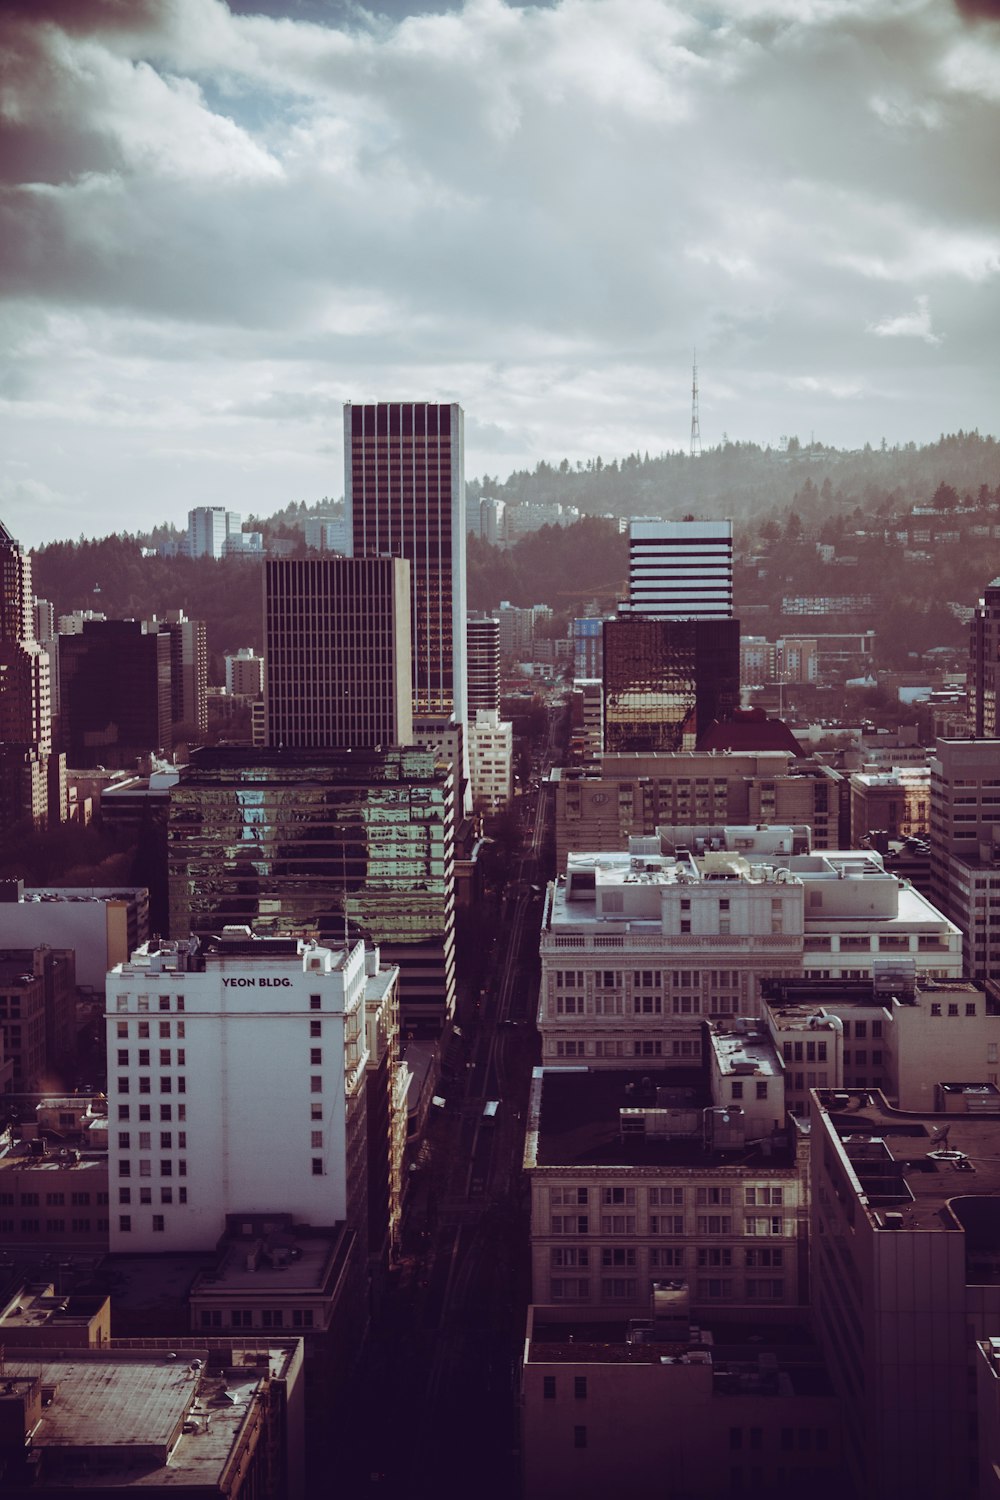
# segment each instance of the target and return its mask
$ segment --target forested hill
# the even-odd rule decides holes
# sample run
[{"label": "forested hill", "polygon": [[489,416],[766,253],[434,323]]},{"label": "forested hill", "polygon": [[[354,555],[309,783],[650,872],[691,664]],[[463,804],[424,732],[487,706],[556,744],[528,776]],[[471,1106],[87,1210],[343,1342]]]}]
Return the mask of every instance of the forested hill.
[{"label": "forested hill", "polygon": [[[783,594],[858,594],[870,595],[881,623],[897,613],[900,650],[909,631],[914,649],[948,640],[958,626],[952,605],[970,607],[1000,568],[1000,444],[976,434],[957,434],[931,446],[849,454],[790,446],[787,454],[732,444],[694,461],[679,456],[573,469],[540,465],[533,474],[514,475],[502,487],[490,481],[470,483],[469,527],[478,525],[477,497],[482,483],[511,502],[560,500],[590,513],[574,526],[544,526],[503,550],[469,537],[469,608],[492,609],[503,599],[522,605],[548,603],[555,611],[554,630],[591,601],[608,610],[625,588],[628,548],[616,517],[635,515],[723,514],[736,520],[736,607],[779,605]],[[221,680],[220,654],[248,645],[261,649],[262,602],[258,563],[143,556],[144,537],[114,536],[99,540],[53,543],[35,552],[34,592],[52,601],[58,614],[88,608],[115,617],[145,618],[178,608],[207,623],[214,681]],[[332,506],[326,501],[310,506],[296,502],[253,525],[304,554],[304,516]]]},{"label": "forested hill", "polygon": [[927,504],[942,481],[954,487],[960,496],[976,494],[982,484],[994,489],[1000,482],[1000,445],[993,437],[959,432],[923,447],[912,444],[848,452],[790,439],[783,449],[762,448],[752,443],[724,443],[693,460],[683,452],[658,456],[634,454],[620,462],[604,463],[600,457],[580,465],[539,463],[533,471],[517,471],[504,481],[485,476],[468,484],[470,500],[489,494],[513,503],[557,503],[576,507],[585,514],[640,515],[675,518],[692,511],[707,516],[726,516],[745,523],[791,507],[808,479],[828,496],[837,509],[871,509],[891,494],[900,502]]}]

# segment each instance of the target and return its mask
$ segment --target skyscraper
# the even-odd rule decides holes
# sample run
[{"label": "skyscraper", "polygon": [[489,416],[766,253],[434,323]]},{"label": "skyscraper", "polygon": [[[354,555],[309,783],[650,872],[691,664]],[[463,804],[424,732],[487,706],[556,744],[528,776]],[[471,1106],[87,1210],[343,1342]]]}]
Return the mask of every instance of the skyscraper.
[{"label": "skyscraper", "polygon": [[267,737],[270,746],[368,748],[412,743],[410,600],[410,563],[399,557],[336,558],[268,560],[264,571]]},{"label": "skyscraper", "polygon": [[131,768],[141,756],[168,751],[171,734],[171,638],[152,625],[132,620],[86,620],[79,634],[60,636],[61,730],[63,744],[73,768],[103,765],[109,768]]},{"label": "skyscraper", "polygon": [[339,942],[347,929],[379,944],[384,960],[399,965],[401,1022],[405,1031],[435,1036],[453,1015],[455,1003],[454,914],[454,780],[451,767],[422,749],[218,748],[196,750],[170,795],[168,852],[171,937],[215,933],[228,924],[248,924],[264,936],[286,934]]},{"label": "skyscraper", "polygon": [[500,700],[500,624],[496,617],[484,614],[471,613],[468,618],[467,633],[468,663],[468,709],[471,722],[479,710],[499,712]]},{"label": "skyscraper", "polygon": [[1000,725],[997,714],[998,690],[1000,683],[1000,578],[996,578],[988,584],[970,622],[970,648],[967,678],[968,682],[969,714],[972,721],[973,733],[978,738],[996,739]]},{"label": "skyscraper", "polygon": [[354,558],[390,555],[409,559],[411,566],[411,610],[413,711],[416,719],[453,719],[465,726],[467,719],[466,618],[466,537],[463,414],[459,405],[418,402],[345,405],[345,501]]},{"label": "skyscraper", "polygon": [[48,817],[48,775],[51,746],[51,723],[49,657],[35,640],[30,557],[0,522],[0,830],[24,820],[40,826]]},{"label": "skyscraper", "polygon": [[739,622],[732,619],[663,619],[630,614],[604,623],[604,748],[606,752],[690,750],[696,748],[698,734],[714,721],[728,719],[739,703]]},{"label": "skyscraper", "polygon": [[703,619],[732,618],[733,603],[732,521],[687,520],[674,522],[632,520],[629,526],[629,598],[621,613],[637,613],[663,619]]},{"label": "skyscraper", "polygon": [[729,718],[739,702],[739,622],[732,618],[732,522],[691,520],[678,522],[631,521],[629,533],[630,561],[628,601],[620,607],[618,618],[604,623],[604,747],[606,751],[669,751],[695,748],[697,737],[712,721]]}]

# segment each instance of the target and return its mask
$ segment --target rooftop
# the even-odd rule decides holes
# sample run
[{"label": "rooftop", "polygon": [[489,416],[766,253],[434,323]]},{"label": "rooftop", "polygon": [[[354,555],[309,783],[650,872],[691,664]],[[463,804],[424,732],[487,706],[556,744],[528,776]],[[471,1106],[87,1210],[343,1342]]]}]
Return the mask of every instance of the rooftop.
[{"label": "rooftop", "polygon": [[[819,1090],[814,1095],[834,1134],[839,1138],[857,1184],[856,1191],[870,1221],[878,1227],[928,1231],[967,1231],[967,1254],[974,1249],[993,1252],[996,1263],[970,1280],[997,1281],[1000,1270],[1000,1114],[923,1114],[892,1109],[880,1091]],[[901,1220],[891,1218],[886,1225],[886,1213],[901,1215]]]},{"label": "rooftop", "polygon": [[728,1324],[713,1318],[711,1328],[692,1328],[689,1339],[645,1339],[637,1328],[637,1320],[563,1320],[550,1316],[552,1309],[537,1307],[531,1309],[527,1364],[699,1364],[712,1363],[714,1395],[830,1395],[832,1390],[820,1356],[805,1329],[793,1324],[772,1325],[751,1323]]},{"label": "rooftop", "polygon": [[234,1238],[224,1241],[222,1257],[216,1264],[198,1272],[191,1290],[191,1296],[211,1297],[231,1293],[287,1296],[291,1294],[325,1293],[334,1286],[353,1239],[341,1224],[325,1232],[316,1232],[306,1235],[282,1229],[264,1237]]},{"label": "rooftop", "polygon": [[773,1042],[761,1023],[756,1031],[750,1021],[742,1025],[738,1022],[733,1026],[710,1025],[708,1030],[719,1071],[723,1074],[757,1074],[763,1076],[783,1075],[783,1069],[775,1051]]},{"label": "rooftop", "polygon": [[[795,1154],[782,1135],[764,1144],[742,1145],[725,1150],[706,1147],[703,1120],[712,1103],[707,1080],[699,1068],[597,1070],[546,1068],[536,1070],[533,1103],[537,1102],[537,1116],[529,1119],[525,1167],[572,1167],[588,1169],[622,1167],[675,1168],[701,1172],[721,1166],[757,1170],[766,1162],[768,1170],[792,1169]],[[621,1110],[672,1111],[679,1131],[690,1126],[691,1135],[622,1135]]]},{"label": "rooftop", "polygon": [[258,1366],[256,1352],[251,1363],[242,1361],[219,1373],[209,1373],[207,1349],[192,1357],[127,1350],[40,1351],[38,1355],[7,1347],[5,1378],[20,1382],[40,1378],[44,1393],[40,1421],[32,1435],[32,1447],[42,1453],[46,1481],[93,1492],[103,1485],[166,1488],[218,1483],[269,1370]]}]

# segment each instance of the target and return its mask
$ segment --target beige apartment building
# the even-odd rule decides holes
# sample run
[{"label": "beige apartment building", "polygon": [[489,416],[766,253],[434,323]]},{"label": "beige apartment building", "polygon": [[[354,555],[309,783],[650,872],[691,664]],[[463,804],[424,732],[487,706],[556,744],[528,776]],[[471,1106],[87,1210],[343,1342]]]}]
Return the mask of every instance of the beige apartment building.
[{"label": "beige apartment building", "polygon": [[723,1308],[756,1309],[760,1317],[801,1304],[805,1296],[807,1146],[804,1135],[786,1135],[781,1063],[763,1032],[706,1026],[715,1055],[711,1093],[700,1070],[674,1071],[656,1067],[640,1076],[633,1070],[537,1069],[532,1086],[524,1165],[531,1187],[532,1297],[539,1303],[618,1309],[624,1315],[641,1316],[648,1307],[652,1283],[662,1278],[688,1280],[692,1306],[699,1315]]}]

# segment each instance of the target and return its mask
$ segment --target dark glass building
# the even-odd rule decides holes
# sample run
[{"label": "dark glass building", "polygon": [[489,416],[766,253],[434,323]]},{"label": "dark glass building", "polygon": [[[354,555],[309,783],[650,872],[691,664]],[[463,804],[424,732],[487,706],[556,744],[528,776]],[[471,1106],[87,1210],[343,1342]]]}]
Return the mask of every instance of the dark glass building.
[{"label": "dark glass building", "polygon": [[130,620],[87,621],[79,634],[60,636],[60,730],[69,765],[75,769],[101,765],[109,769],[131,768],[137,760],[151,753],[162,754],[170,748],[172,717],[171,667],[171,636],[152,625]]},{"label": "dark glass building", "polygon": [[225,925],[248,925],[261,935],[286,934],[341,942],[347,932],[379,944],[384,962],[399,964],[402,1035],[434,1035],[454,1012],[454,783],[451,768],[423,749],[384,750],[262,749],[220,747],[196,751],[171,794],[168,828],[168,869],[171,937],[218,932]]},{"label": "dark glass building", "polygon": [[637,615],[628,615],[604,622],[604,751],[682,751],[695,748],[698,733],[714,720],[728,719],[739,704],[739,621],[731,619],[660,619]]},{"label": "dark glass building", "polygon": [[391,556],[410,559],[412,600],[413,710],[415,718],[453,718],[466,724],[466,542],[463,413],[457,404],[412,402],[345,405],[345,499],[354,557]]}]

